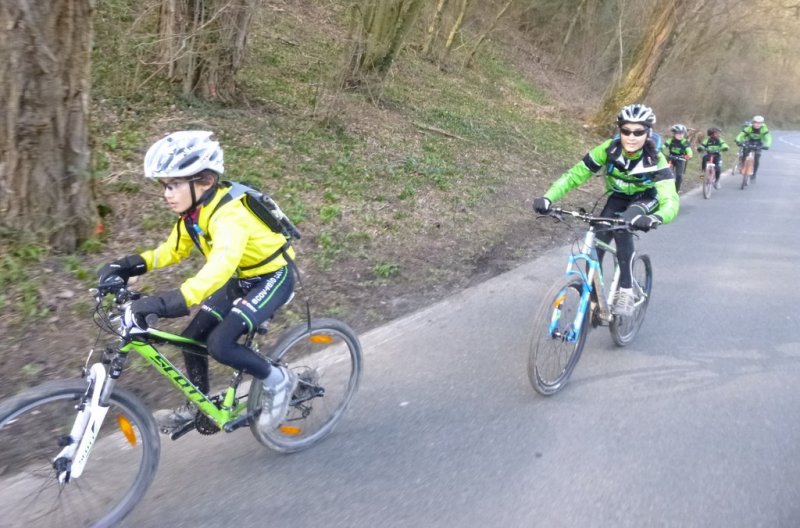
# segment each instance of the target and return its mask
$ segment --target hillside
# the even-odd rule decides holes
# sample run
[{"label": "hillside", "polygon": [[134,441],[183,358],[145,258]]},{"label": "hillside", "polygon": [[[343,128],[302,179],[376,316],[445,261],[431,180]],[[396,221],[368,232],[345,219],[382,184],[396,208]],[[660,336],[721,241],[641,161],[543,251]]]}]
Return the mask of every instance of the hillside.
[{"label": "hillside", "polygon": [[[511,268],[570,238],[568,227],[535,220],[529,204],[560,172],[577,161],[596,138],[585,133],[582,120],[591,104],[574,80],[541,67],[541,55],[512,27],[499,28],[481,50],[472,68],[463,70],[458,48],[443,69],[417,57],[412,41],[382,86],[351,92],[331,91],[327,81],[336,74],[341,39],[345,33],[342,4],[337,2],[265,2],[250,37],[248,61],[241,75],[243,102],[227,107],[183,99],[147,67],[140,47],[152,21],[135,15],[134,2],[119,1],[98,4],[93,103],[94,185],[103,216],[102,233],[75,256],[50,255],[42,249],[18,244],[4,258],[2,272],[4,291],[0,331],[6,338],[0,361],[3,395],[57,375],[74,374],[97,339],[88,295],[97,267],[106,261],[155,245],[167,235],[175,217],[162,205],[159,187],[144,181],[140,167],[145,150],[153,140],[168,132],[189,128],[213,129],[225,148],[227,177],[267,189],[297,222],[304,236],[296,248],[313,314],[339,317],[362,332]],[[178,267],[146,275],[136,285],[147,293],[168,288],[197,268],[199,260],[193,259]],[[599,195],[599,179],[569,197],[566,202],[590,208]],[[280,315],[283,324],[300,319],[302,304],[297,301]],[[137,380],[140,390],[157,396],[160,392]],[[149,379],[134,362],[133,378]]]}]

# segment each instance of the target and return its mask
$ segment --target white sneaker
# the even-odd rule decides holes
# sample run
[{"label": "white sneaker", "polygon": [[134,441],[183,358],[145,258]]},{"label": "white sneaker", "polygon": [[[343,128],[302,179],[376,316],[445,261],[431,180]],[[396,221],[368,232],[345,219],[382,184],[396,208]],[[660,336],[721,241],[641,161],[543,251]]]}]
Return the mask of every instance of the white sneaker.
[{"label": "white sneaker", "polygon": [[[289,406],[293,394],[298,384],[298,378],[296,373],[283,366],[273,366],[273,370],[267,378],[262,381],[263,390],[262,401],[262,407],[260,415],[258,419],[260,427],[265,430],[272,430],[278,427],[288,414]],[[282,377],[276,381],[277,376],[274,376],[278,371]]]},{"label": "white sneaker", "polygon": [[721,183],[718,179],[714,184],[714,188],[718,190],[721,188]]},{"label": "white sneaker", "polygon": [[635,310],[635,299],[632,288],[619,288],[616,293],[613,309],[614,314],[625,317],[629,317],[633,315]]},{"label": "white sneaker", "polygon": [[160,430],[174,430],[194,420],[197,413],[197,407],[192,402],[188,402],[183,405],[174,409],[164,409],[155,411],[153,415],[158,425]]}]

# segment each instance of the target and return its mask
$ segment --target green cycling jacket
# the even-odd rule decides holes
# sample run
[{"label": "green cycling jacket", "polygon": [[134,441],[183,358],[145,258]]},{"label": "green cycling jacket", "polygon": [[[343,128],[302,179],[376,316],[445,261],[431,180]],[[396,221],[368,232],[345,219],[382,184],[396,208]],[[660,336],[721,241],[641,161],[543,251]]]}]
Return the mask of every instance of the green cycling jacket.
[{"label": "green cycling jacket", "polygon": [[698,147],[698,151],[702,152],[704,151],[710,153],[718,153],[728,151],[729,147],[725,140],[721,138],[717,140],[713,139],[707,136],[701,143]]},{"label": "green cycling jacket", "polygon": [[759,130],[755,130],[752,126],[745,127],[736,137],[736,142],[740,144],[749,141],[760,141],[762,146],[769,148],[771,145],[772,140],[771,135],[766,124],[763,124]]},{"label": "green cycling jacket", "polygon": [[663,149],[666,155],[681,156],[685,156],[687,160],[693,157],[693,152],[689,142],[686,138],[679,140],[673,137],[666,140],[664,144]]},{"label": "green cycling jacket", "polygon": [[632,196],[654,188],[657,194],[658,208],[654,211],[664,223],[669,223],[676,217],[679,209],[679,199],[675,186],[674,176],[663,154],[656,151],[655,155],[645,154],[644,149],[632,154],[625,152],[618,140],[610,139],[590,150],[582,160],[561,176],[552,184],[544,196],[552,202],[559,200],[571,190],[586,182],[592,175],[603,169],[605,173],[605,191]]}]

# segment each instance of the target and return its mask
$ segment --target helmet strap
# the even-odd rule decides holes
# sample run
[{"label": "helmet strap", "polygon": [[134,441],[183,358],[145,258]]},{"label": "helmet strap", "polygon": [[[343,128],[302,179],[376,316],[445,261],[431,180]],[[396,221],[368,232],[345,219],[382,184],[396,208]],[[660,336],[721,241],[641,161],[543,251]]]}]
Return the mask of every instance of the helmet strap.
[{"label": "helmet strap", "polygon": [[197,200],[195,186],[195,181],[194,179],[190,179],[189,183],[192,202],[190,209],[191,210],[193,210],[197,205]]}]

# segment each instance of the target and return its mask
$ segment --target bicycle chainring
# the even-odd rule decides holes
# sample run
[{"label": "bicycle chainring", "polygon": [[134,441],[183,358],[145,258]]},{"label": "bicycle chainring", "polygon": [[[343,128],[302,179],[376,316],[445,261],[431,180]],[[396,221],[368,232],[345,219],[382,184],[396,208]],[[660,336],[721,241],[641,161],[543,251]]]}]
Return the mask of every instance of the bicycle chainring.
[{"label": "bicycle chainring", "polygon": [[202,413],[198,413],[195,419],[195,427],[198,432],[203,435],[211,435],[216,433],[220,430],[218,426],[208,417]]}]

